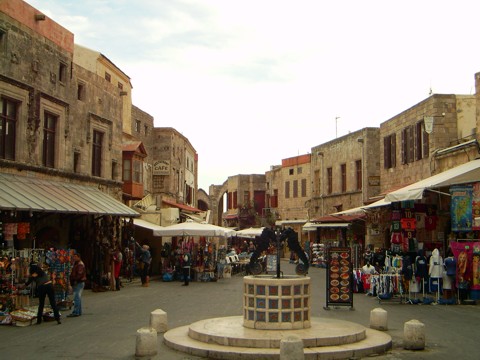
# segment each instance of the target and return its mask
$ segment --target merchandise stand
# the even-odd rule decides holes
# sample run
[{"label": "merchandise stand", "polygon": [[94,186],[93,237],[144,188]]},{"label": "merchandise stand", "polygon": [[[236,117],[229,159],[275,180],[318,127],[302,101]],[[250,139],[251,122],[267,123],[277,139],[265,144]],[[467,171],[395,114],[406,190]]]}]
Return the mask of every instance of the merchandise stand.
[{"label": "merchandise stand", "polygon": [[383,301],[387,301],[393,303],[395,302],[400,304],[404,302],[404,297],[405,293],[403,287],[402,280],[402,276],[399,274],[379,274],[377,275],[372,275],[371,280],[372,291],[377,294],[377,297],[380,304]]}]

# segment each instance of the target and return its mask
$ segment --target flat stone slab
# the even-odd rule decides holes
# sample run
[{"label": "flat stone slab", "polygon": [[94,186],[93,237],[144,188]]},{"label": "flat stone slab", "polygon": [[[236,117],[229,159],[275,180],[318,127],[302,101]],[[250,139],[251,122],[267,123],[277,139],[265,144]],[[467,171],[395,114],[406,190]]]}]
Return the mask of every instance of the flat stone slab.
[{"label": "flat stone slab", "polygon": [[263,330],[248,328],[243,326],[243,318],[239,316],[228,317],[208,319],[199,321],[189,326],[189,337],[193,339],[206,343],[211,343],[228,346],[234,346],[254,348],[280,348],[280,341],[288,335],[296,335],[302,339],[305,347],[311,347],[340,345],[357,342],[366,338],[366,327],[355,323],[340,320],[316,318],[312,320],[310,328],[305,329],[283,330]]},{"label": "flat stone slab", "polygon": [[[164,343],[171,348],[195,356],[216,359],[250,359],[254,360],[269,359],[278,359],[280,355],[280,339],[294,333],[303,340],[310,341],[314,338],[322,340],[321,336],[305,333],[312,329],[292,330],[260,330],[241,328],[236,323],[241,324],[243,317],[234,317],[218,318],[206,320],[169,330],[164,335]],[[383,332],[367,328],[354,323],[338,320],[312,318],[312,328],[322,325],[339,328],[350,324],[354,329],[362,328],[364,336],[355,342],[331,345],[304,347],[305,359],[339,359],[360,358],[377,354],[382,354],[392,348],[391,336]],[[233,345],[233,342],[219,343],[212,341],[212,336],[199,336],[203,341],[192,338],[189,334],[203,334],[208,333],[213,334],[213,338],[222,338],[226,331],[230,332],[227,338],[256,343],[263,343],[271,345],[278,342],[278,347],[270,347],[243,346]],[[326,335],[323,339],[333,338],[328,334],[332,329],[319,329]],[[213,328],[214,324],[220,326],[216,332]],[[274,336],[275,340],[268,342],[268,337]],[[222,325],[222,318],[228,325]],[[346,338],[340,333],[340,337]],[[204,330],[200,331],[203,325]]]}]

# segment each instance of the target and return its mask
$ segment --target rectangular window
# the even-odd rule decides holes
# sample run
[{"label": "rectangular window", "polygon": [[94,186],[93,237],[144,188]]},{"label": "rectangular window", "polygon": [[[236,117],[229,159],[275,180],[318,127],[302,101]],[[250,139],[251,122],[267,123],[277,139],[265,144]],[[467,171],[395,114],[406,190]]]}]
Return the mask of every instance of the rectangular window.
[{"label": "rectangular window", "polygon": [[424,124],[424,119],[415,125],[415,160],[420,160],[424,158],[429,158],[429,134],[425,131]]},{"label": "rectangular window", "polygon": [[67,66],[65,63],[61,62],[60,62],[59,67],[59,71],[58,76],[59,82],[65,83],[67,79]]},{"label": "rectangular window", "polygon": [[396,138],[395,134],[391,134],[391,135],[384,137],[384,169],[388,169],[396,167]]},{"label": "rectangular window", "polygon": [[331,167],[327,168],[327,192],[328,194],[332,194],[333,190],[333,172]]},{"label": "rectangular window", "polygon": [[274,189],[273,195],[274,194],[271,199],[271,207],[273,208],[277,208],[278,206],[278,189]]},{"label": "rectangular window", "polygon": [[233,194],[233,208],[236,209],[237,209],[238,206],[237,201],[237,192],[236,190]]},{"label": "rectangular window", "polygon": [[113,160],[111,164],[111,179],[115,180],[117,177],[117,172],[118,164],[116,160]]},{"label": "rectangular window", "polygon": [[131,167],[131,160],[129,159],[124,159],[123,162],[123,181],[128,182],[130,182],[132,178],[131,175],[132,170]]},{"label": "rectangular window", "polygon": [[315,195],[319,195],[320,193],[321,184],[320,175],[320,170],[315,170],[314,173],[314,185],[313,183],[314,189],[314,193]]},{"label": "rectangular window", "polygon": [[7,35],[7,31],[5,29],[1,28],[0,29],[0,53],[4,53],[6,50]]},{"label": "rectangular window", "polygon": [[102,132],[94,130],[93,133],[92,156],[92,175],[95,176],[100,177],[101,175],[102,153],[103,145],[103,138],[104,134]]},{"label": "rectangular window", "polygon": [[55,166],[55,151],[56,133],[56,129],[58,117],[45,111],[44,115],[43,144],[43,164],[45,167],[54,168]]},{"label": "rectangular window", "polygon": [[135,122],[135,131],[138,133],[140,133],[141,129],[140,131],[141,127],[141,121],[137,120]]},{"label": "rectangular window", "polygon": [[356,172],[356,190],[362,190],[362,180],[363,182],[362,173],[362,160],[358,160],[355,162]]},{"label": "rectangular window", "polygon": [[106,81],[111,82],[111,75],[107,72],[105,72],[105,77]]},{"label": "rectangular window", "polygon": [[233,194],[232,192],[228,192],[227,203],[227,209],[232,209],[233,199]]},{"label": "rectangular window", "polygon": [[302,167],[298,167],[297,170],[297,174],[302,174]]},{"label": "rectangular window", "polygon": [[85,99],[85,84],[83,83],[78,83],[77,86],[77,99],[81,101],[84,101]]},{"label": "rectangular window", "polygon": [[143,164],[141,161],[135,160],[134,159],[133,178],[133,182],[138,183],[142,183],[142,172]]},{"label": "rectangular window", "polygon": [[341,170],[340,168],[341,174],[341,190],[342,192],[346,192],[347,190],[347,175],[346,170],[347,172],[346,165],[347,164],[341,164]]},{"label": "rectangular window", "polygon": [[248,205],[250,200],[250,192],[248,191],[244,191],[244,197],[243,201],[244,205]]},{"label": "rectangular window", "polygon": [[402,164],[406,164],[414,162],[415,150],[416,145],[414,141],[414,126],[410,126],[403,129],[401,133],[402,149],[401,153],[402,155]]},{"label": "rectangular window", "polygon": [[118,88],[121,90],[123,90],[123,84],[120,82],[118,82]]},{"label": "rectangular window", "polygon": [[80,173],[80,159],[81,155],[79,151],[75,151],[74,154],[74,158],[73,171],[76,173]]},{"label": "rectangular window", "polygon": [[148,135],[148,131],[149,129],[147,125],[145,125],[144,128],[144,135],[147,136]]},{"label": "rectangular window", "polygon": [[16,124],[17,122],[19,103],[15,101],[2,97],[0,100],[0,158],[10,160],[15,160],[16,129]]},{"label": "rectangular window", "polygon": [[292,168],[293,169],[289,169],[289,175],[294,175],[294,169]]},{"label": "rectangular window", "polygon": [[301,182],[301,195],[302,197],[306,197],[307,195],[307,179],[302,179]]},{"label": "rectangular window", "polygon": [[285,183],[285,198],[290,198],[290,183],[291,182],[287,181]]},{"label": "rectangular window", "polygon": [[298,196],[298,180],[294,180],[293,183],[293,198],[297,198]]}]

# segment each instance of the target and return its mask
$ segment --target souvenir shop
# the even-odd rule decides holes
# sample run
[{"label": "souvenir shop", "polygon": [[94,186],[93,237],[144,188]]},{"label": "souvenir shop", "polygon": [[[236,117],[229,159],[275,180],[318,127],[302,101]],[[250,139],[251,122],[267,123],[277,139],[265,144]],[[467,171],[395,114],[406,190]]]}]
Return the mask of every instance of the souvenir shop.
[{"label": "souvenir shop", "polygon": [[375,251],[382,253],[381,262],[372,260],[372,269],[359,268],[354,271],[356,289],[376,296],[380,299],[396,299],[409,303],[436,303],[455,304],[476,302],[480,297],[480,182],[471,184],[451,185],[444,193],[427,191],[421,200],[408,200],[392,202],[390,206],[381,208],[384,218],[388,218],[391,225],[388,232],[390,241],[386,247]]},{"label": "souvenir shop", "polygon": [[[61,309],[70,307],[72,303],[68,291],[68,281],[71,271],[73,253],[79,252],[87,270],[87,279],[86,288],[95,291],[102,291],[114,289],[112,272],[113,264],[112,254],[115,247],[120,244],[125,247],[131,247],[131,239],[133,228],[133,223],[130,218],[102,214],[90,215],[47,213],[38,213],[31,211],[0,211],[0,323],[21,326],[30,325],[36,318],[36,309],[38,302],[34,288],[20,290],[19,285],[25,283],[29,276],[28,271],[30,263],[36,263],[49,273],[54,283],[56,300]],[[48,318],[50,309],[47,305],[44,315]]]},{"label": "souvenir shop", "polygon": [[[171,238],[171,242],[165,242],[162,247],[161,253],[162,261],[162,273],[163,281],[183,281],[182,269],[184,265],[184,255],[188,253],[190,264],[190,277],[191,281],[200,281],[205,282],[216,281],[220,278],[229,276],[224,276],[224,266],[227,253],[227,248],[225,240],[217,237],[193,236],[187,236],[183,237],[179,236]],[[223,261],[218,260],[223,259]]]}]

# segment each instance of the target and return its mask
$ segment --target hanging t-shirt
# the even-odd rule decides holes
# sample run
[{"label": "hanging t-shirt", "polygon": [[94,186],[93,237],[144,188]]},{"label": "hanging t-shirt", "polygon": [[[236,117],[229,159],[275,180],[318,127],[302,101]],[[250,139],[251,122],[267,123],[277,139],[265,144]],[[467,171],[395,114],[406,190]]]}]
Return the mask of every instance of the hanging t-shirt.
[{"label": "hanging t-shirt", "polygon": [[444,264],[446,269],[446,272],[447,276],[455,276],[456,274],[456,261],[454,257],[452,256],[453,257],[448,257],[444,260]]},{"label": "hanging t-shirt", "polygon": [[428,274],[427,260],[425,256],[421,255],[420,255],[416,257],[415,264],[415,276],[418,277],[422,278],[426,278]]}]

